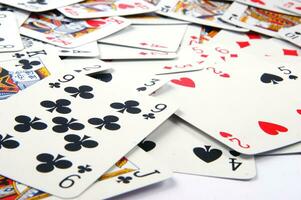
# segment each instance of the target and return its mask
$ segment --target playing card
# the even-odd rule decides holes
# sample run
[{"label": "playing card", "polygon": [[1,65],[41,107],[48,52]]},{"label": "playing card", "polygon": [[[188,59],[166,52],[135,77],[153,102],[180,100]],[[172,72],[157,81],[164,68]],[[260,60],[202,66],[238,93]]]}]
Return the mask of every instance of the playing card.
[{"label": "playing card", "polygon": [[301,18],[297,16],[288,15],[271,11],[265,10],[260,8],[249,6],[242,4],[234,2],[224,14],[224,15],[220,18],[226,22],[258,32],[270,36],[275,37],[279,37],[278,32],[281,28],[286,28],[294,26],[300,24]]},{"label": "playing card", "polygon": [[20,8],[20,9],[32,12],[42,12],[58,8],[64,6],[68,5],[82,1],[83,0],[66,0],[62,1],[50,0],[13,0],[15,1],[7,0],[0,0],[0,4],[1,3],[15,7]]},{"label": "playing card", "polygon": [[279,32],[280,37],[298,46],[299,47],[301,47],[301,24],[295,26],[294,27],[286,28],[281,29]]},{"label": "playing card", "polygon": [[68,17],[76,19],[99,18],[101,17],[116,16],[130,15],[143,13],[152,12],[156,10],[156,6],[153,5],[143,0],[107,0],[103,1],[95,0],[86,0],[86,1],[79,3],[59,8],[58,10]]},{"label": "playing card", "polygon": [[[212,61],[215,57],[213,56],[223,56],[227,57],[226,53],[230,57],[235,57],[233,52],[229,51],[220,53],[217,52],[222,50],[221,46],[211,47],[213,48],[211,56],[208,56],[207,52],[203,53],[205,49],[202,43],[212,37],[214,32],[212,29],[203,27],[199,25],[189,25],[186,31],[182,41],[181,46],[178,51],[178,57],[172,60],[153,60],[149,61],[143,60],[144,61],[134,60],[126,60],[126,62],[123,60],[118,61],[110,62],[111,67],[121,72],[127,75],[128,71],[139,73],[139,78],[142,74],[146,74],[148,76],[152,74],[170,74],[183,72],[190,71],[201,70],[207,65],[206,62],[210,60],[207,58],[212,58]],[[223,62],[225,61],[222,58],[218,58]],[[217,50],[213,49],[217,47]],[[126,57],[126,55],[123,56]]]},{"label": "playing card", "polygon": [[288,11],[292,13],[294,13],[300,16],[301,14],[301,1],[299,0],[282,0],[281,3],[282,4],[277,5],[282,9]]},{"label": "playing card", "polygon": [[111,44],[123,46],[134,47],[145,49],[160,51],[169,52],[176,52],[178,49],[182,39],[185,33],[187,25],[170,25],[166,26],[162,25],[134,25],[129,27],[119,32],[99,40],[97,41],[100,43]]},{"label": "playing card", "polygon": [[10,52],[22,50],[24,47],[22,43],[16,18],[15,17],[14,13],[7,11],[2,11],[4,12],[0,12],[0,52]]},{"label": "playing card", "polygon": [[281,6],[282,0],[236,0],[236,2],[242,3],[250,6],[257,7],[263,9],[272,11],[280,13],[288,14],[292,14],[291,13],[280,8],[279,7],[280,4]]},{"label": "playing card", "polygon": [[125,18],[130,20],[132,25],[144,25],[148,24],[151,25],[155,25],[153,24],[159,25],[179,24],[189,24],[189,22],[181,20],[170,18],[160,15],[154,12],[150,13],[148,13],[136,15],[126,16]]},{"label": "playing card", "polygon": [[199,1],[189,0],[176,0],[178,1],[170,0],[161,0],[158,6],[159,10],[156,12],[159,14],[170,17],[187,21],[203,25],[211,26],[224,29],[238,31],[246,32],[249,30],[242,28],[233,26],[229,24],[223,22],[219,20],[219,17],[223,15],[226,10],[228,9],[232,2],[204,0]]},{"label": "playing card", "polygon": [[[276,58],[286,59],[289,61],[292,59],[299,58],[301,57],[301,53],[300,49],[296,46],[286,42],[286,41],[274,38],[270,38],[272,39],[262,40],[263,41],[257,43],[253,43],[252,46],[243,49],[245,53],[261,56],[263,56],[267,58],[271,58],[275,59]],[[265,48],[268,47],[270,48]]]},{"label": "playing card", "polygon": [[0,54],[0,60],[1,66],[0,71],[0,78],[1,82],[0,87],[0,100],[4,100],[11,96],[24,90],[28,87],[47,77],[61,69],[56,67],[60,61],[59,57],[56,55],[54,50],[50,48],[46,48],[46,49],[42,46],[37,46],[35,47],[29,48],[17,53],[4,53]]},{"label": "playing card", "polygon": [[72,70],[78,73],[82,73],[88,75],[89,75],[101,72],[107,70],[111,68],[108,64],[98,59],[94,58],[75,58],[71,59],[70,58],[62,60],[62,63],[69,69],[67,70]]},{"label": "playing card", "polygon": [[158,90],[154,95],[166,99],[171,99],[181,105],[176,114],[183,119],[238,152],[250,155],[261,153],[289,145],[300,141],[299,133],[300,105],[298,92],[300,85],[299,81],[300,71],[298,67],[299,60],[295,60],[282,62],[269,60],[260,59],[256,57],[241,55],[238,59],[206,68],[201,71],[184,74],[179,74],[177,78],[173,78],[170,83]]},{"label": "playing card", "polygon": [[[159,182],[171,177],[172,173],[163,166],[159,165],[156,160],[155,160],[141,149],[137,147],[129,153],[124,157],[119,160],[113,167],[103,175],[86,191],[81,195],[73,199],[102,199],[107,198],[118,195]],[[12,199],[21,199],[26,198],[29,196],[32,198],[36,198],[48,200],[56,200],[61,198],[56,197],[30,187],[24,185],[10,179],[0,176],[0,190],[3,190],[1,197],[6,197]]]},{"label": "playing card", "polygon": [[[4,176],[45,192],[64,198],[76,197],[89,187],[99,176],[103,174],[119,159],[170,116],[177,108],[166,102],[144,95],[133,94],[121,88],[115,89],[76,72],[60,70],[60,72],[48,77],[28,88],[27,91],[11,97],[9,101],[4,101],[1,106],[0,120],[5,120],[6,125],[1,128],[1,147],[0,157],[10,161],[0,165],[0,173]],[[12,107],[19,107],[15,110],[11,110]],[[8,159],[13,156],[19,159]],[[95,159],[97,157],[102,159]]]},{"label": "playing card", "polygon": [[16,18],[17,18],[18,24],[20,27],[26,19],[27,19],[30,14],[31,13],[23,10],[22,10],[12,7],[4,5],[1,5],[0,3],[0,11],[9,11],[14,13]]},{"label": "playing card", "polygon": [[220,144],[213,140],[197,129],[177,117],[172,117],[163,124],[139,144],[139,146],[162,163],[164,163],[175,172],[182,173],[226,178],[237,179],[252,179],[256,174],[255,161],[253,156],[245,156]]},{"label": "playing card", "polygon": [[[91,74],[90,72],[88,75],[93,78],[100,81],[108,86],[113,88],[122,86],[123,87],[128,88],[128,91],[137,92],[142,95],[150,95],[156,91],[168,82],[169,78],[164,77],[156,75],[152,73],[153,70],[149,71],[145,70],[143,71],[137,70],[129,70],[129,68],[124,68],[124,65],[111,65],[111,63],[105,63],[105,66],[113,68],[111,69]],[[131,71],[130,74],[131,77],[137,77],[134,79],[129,79],[129,71]],[[136,68],[135,64],[132,69]],[[83,74],[85,72],[82,70]],[[126,70],[126,74],[124,70]]]},{"label": "playing card", "polygon": [[129,25],[129,21],[123,18],[117,17],[101,18],[97,19],[83,20],[73,20],[65,17],[57,11],[52,11],[41,14],[32,13],[29,18],[25,22],[20,29],[21,34],[39,40],[58,46],[68,48],[72,48],[76,47],[92,42],[116,32],[124,28]]},{"label": "playing card", "polygon": [[47,60],[43,61],[42,59],[38,58],[26,58],[22,59],[5,61],[0,62],[1,67],[0,70],[0,78],[1,82],[0,87],[0,100],[6,99],[11,96],[25,89],[34,84],[47,77],[52,73],[57,70],[51,65],[47,65]]},{"label": "playing card", "polygon": [[107,44],[98,44],[99,52],[99,58],[105,60],[123,60],[140,59],[138,60],[145,59],[172,59],[177,57],[177,53],[173,52],[169,52],[157,51],[145,49],[127,47]]},{"label": "playing card", "polygon": [[[219,44],[223,44],[223,46],[227,46],[227,47],[237,51],[243,51],[246,49],[250,48],[258,43],[262,44],[263,39],[264,40],[268,38],[260,34],[252,32],[243,33],[227,31],[228,30],[221,30],[221,31],[217,33],[211,41],[211,45],[213,43]],[[270,48],[264,48],[264,50],[267,49],[272,49]]]},{"label": "playing card", "polygon": [[22,36],[22,41],[25,47],[26,48],[33,47],[37,45],[51,46],[54,50],[55,49],[58,55],[64,57],[94,57],[99,56],[99,52],[98,48],[97,43],[96,41],[89,43],[83,45],[78,47],[72,48],[65,48],[56,46],[40,41],[28,37]]}]

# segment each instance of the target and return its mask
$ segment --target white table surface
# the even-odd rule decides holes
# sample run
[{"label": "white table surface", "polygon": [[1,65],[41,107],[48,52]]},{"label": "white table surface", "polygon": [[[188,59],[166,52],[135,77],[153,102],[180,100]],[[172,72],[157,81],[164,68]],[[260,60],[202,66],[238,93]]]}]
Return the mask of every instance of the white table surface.
[{"label": "white table surface", "polygon": [[148,200],[152,199],[161,200],[176,200],[180,199],[191,200],[220,200],[218,199],[234,200],[301,200],[301,155],[283,155],[281,156],[273,156],[259,157],[256,159],[257,171],[257,177],[249,181],[241,181],[208,177],[179,174],[174,174],[173,178],[163,182],[122,195],[112,199],[133,200]]}]

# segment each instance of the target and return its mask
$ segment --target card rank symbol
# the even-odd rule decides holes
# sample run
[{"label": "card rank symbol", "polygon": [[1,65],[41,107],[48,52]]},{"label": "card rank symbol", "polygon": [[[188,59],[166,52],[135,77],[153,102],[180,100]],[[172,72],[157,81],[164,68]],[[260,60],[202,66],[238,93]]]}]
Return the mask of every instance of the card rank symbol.
[{"label": "card rank symbol", "polygon": [[122,183],[126,184],[130,183],[130,182],[132,179],[133,178],[129,176],[123,177],[125,176],[119,176],[117,181],[118,183]]},{"label": "card rank symbol", "polygon": [[69,161],[61,158],[64,158],[64,156],[59,154],[55,157],[52,155],[47,153],[44,153],[40,154],[35,158],[39,161],[43,163],[38,165],[37,164],[36,170],[42,173],[47,173],[53,171],[55,168],[64,169],[70,168],[72,166],[72,162]]},{"label": "card rank symbol", "polygon": [[12,139],[14,137],[7,134],[4,138],[0,133],[0,150],[3,146],[3,148],[12,149],[17,148],[19,146],[19,142],[16,141]]},{"label": "card rank symbol", "polygon": [[293,49],[283,49],[283,54],[287,56],[298,56],[298,51]]},{"label": "card rank symbol", "polygon": [[39,61],[31,61],[24,59],[20,60],[19,61],[20,65],[21,63],[22,68],[28,70],[28,69],[32,69],[34,67],[32,66],[37,66],[41,64],[41,62]]},{"label": "card rank symbol", "polygon": [[65,140],[69,142],[66,146],[65,144],[65,149],[69,151],[77,151],[81,149],[83,148],[81,147],[88,148],[94,148],[98,146],[98,142],[97,142],[93,140],[89,139],[90,137],[85,135],[81,138],[80,136],[73,134],[69,134],[64,137]]},{"label": "card rank symbol", "polygon": [[86,166],[80,165],[82,166],[78,166],[78,172],[80,173],[91,172],[92,170],[91,166],[89,165],[84,165]]},{"label": "card rank symbol", "polygon": [[90,93],[93,89],[92,87],[85,85],[83,85],[78,88],[74,87],[66,87],[64,90],[68,93],[72,94],[71,96],[76,98],[78,96],[84,99],[90,99],[94,97],[95,96],[91,93]]},{"label": "card rank symbol", "polygon": [[103,127],[109,130],[116,130],[120,129],[120,125],[116,123],[119,119],[118,117],[111,115],[107,115],[109,116],[105,116],[103,119],[99,118],[92,118],[88,120],[89,123],[96,126],[95,128],[100,129],[100,131]]},{"label": "card rank symbol", "polygon": [[63,133],[68,131],[69,129],[74,130],[80,130],[84,129],[85,126],[82,124],[77,122],[76,123],[77,119],[71,118],[69,121],[67,118],[61,117],[56,117],[51,120],[56,124],[59,124],[53,127],[53,131],[57,132],[58,133]]},{"label": "card rank symbol", "polygon": [[19,58],[23,58],[21,57],[25,56],[25,54],[15,53],[13,57]]},{"label": "card rank symbol", "polygon": [[26,132],[32,129],[38,130],[42,130],[47,128],[47,124],[40,122],[41,119],[37,117],[34,117],[34,119],[32,119],[29,117],[24,115],[20,115],[15,118],[15,121],[19,123],[14,128],[16,131],[21,132]]},{"label": "card rank symbol", "polygon": [[155,117],[154,113],[150,113],[146,114],[143,114],[143,117],[148,120],[149,119],[154,119]]},{"label": "card rank symbol", "polygon": [[55,82],[53,83],[49,83],[50,88],[60,88],[60,83],[59,82]]},{"label": "card rank symbol", "polygon": [[142,109],[138,108],[139,104],[139,102],[133,100],[129,100],[123,103],[116,102],[111,104],[110,106],[115,109],[119,109],[118,112],[123,113],[126,111],[127,112],[131,114],[137,114],[141,112],[141,110]]},{"label": "card rank symbol", "polygon": [[67,114],[71,112],[71,109],[67,107],[72,103],[68,100],[64,99],[59,99],[55,101],[55,102],[47,100],[45,101],[43,101],[39,104],[42,106],[46,108],[50,108],[46,110],[50,112],[52,113],[53,111],[57,111],[59,113],[63,114]]}]

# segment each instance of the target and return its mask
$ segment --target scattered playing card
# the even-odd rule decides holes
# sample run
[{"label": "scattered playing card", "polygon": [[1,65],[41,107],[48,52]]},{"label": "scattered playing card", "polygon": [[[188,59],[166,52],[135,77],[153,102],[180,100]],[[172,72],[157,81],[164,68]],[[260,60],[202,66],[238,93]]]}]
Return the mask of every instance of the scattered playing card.
[{"label": "scattered playing card", "polygon": [[279,37],[278,32],[281,28],[286,28],[291,27],[297,25],[301,23],[301,17],[284,14],[266,10],[241,4],[234,2],[220,19],[225,20],[223,21],[242,27],[244,27],[253,31],[270,36],[275,37]]},{"label": "scattered playing card", "polygon": [[175,172],[190,174],[237,179],[252,179],[256,174],[255,161],[253,156],[245,156],[214,141],[203,133],[177,117],[172,117],[163,124],[155,131],[145,139],[139,143],[139,146],[154,157],[160,161],[160,163],[164,163]]},{"label": "scattered playing card", "polygon": [[20,9],[32,12],[42,12],[50,10],[75,3],[82,1],[83,0],[66,0],[62,1],[50,0],[13,0],[15,1],[7,0],[0,0],[0,4],[1,3],[15,7],[20,8]]},{"label": "scattered playing card", "polygon": [[156,10],[155,6],[143,0],[122,0],[104,1],[93,0],[86,1],[79,3],[59,8],[58,10],[68,17],[76,19],[98,18],[103,17],[114,16],[118,16],[138,14],[152,12]]},{"label": "scattered playing card", "polygon": [[4,12],[0,12],[0,52],[12,52],[22,50],[24,47],[20,37],[18,25],[14,13],[7,11],[2,11]]},{"label": "scattered playing card", "polygon": [[20,29],[21,34],[30,37],[55,45],[62,47],[68,48],[72,48],[76,47],[92,42],[109,35],[115,32],[119,31],[129,25],[129,21],[123,18],[117,17],[101,18],[97,19],[83,20],[73,20],[65,17],[60,13],[56,11],[51,11],[46,13],[40,14],[32,13],[28,19],[24,23]]},{"label": "scattered playing card", "polygon": [[181,105],[176,114],[180,117],[231,148],[241,153],[252,155],[261,153],[289,145],[300,141],[301,139],[298,134],[300,115],[300,104],[297,91],[300,86],[300,70],[298,67],[299,60],[295,60],[282,62],[269,60],[260,59],[250,56],[241,56],[237,59],[223,64],[214,65],[201,71],[184,74],[179,74],[177,78],[173,78],[168,85],[162,87],[154,95],[163,99],[171,99]]},{"label": "scattered playing card", "polygon": [[88,75],[89,75],[102,72],[111,68],[108,64],[98,59],[92,58],[85,59],[79,58],[74,58],[72,59],[66,59],[62,60],[62,63],[68,66],[67,67],[67,68],[74,71],[78,73],[82,73]]},{"label": "scattered playing card", "polygon": [[258,43],[262,43],[263,40],[268,38],[260,34],[252,32],[244,33],[232,32],[225,30],[223,30],[218,33],[215,36],[211,41],[217,44],[223,44],[223,45],[233,49],[234,50],[240,50],[244,51],[245,49],[249,48]]},{"label": "scattered playing card", "polygon": [[219,17],[223,15],[226,10],[228,9],[231,4],[231,2],[207,0],[196,1],[192,0],[182,1],[184,0],[161,0],[158,5],[159,9],[157,12],[159,14],[170,17],[187,21],[203,25],[211,26],[225,29],[229,30],[246,32],[249,30],[242,28],[233,26],[229,24],[223,22],[219,20]]},{"label": "scattered playing card", "polygon": [[134,25],[129,27],[117,33],[104,38],[98,41],[101,43],[118,45],[123,46],[133,47],[158,51],[171,52],[176,52],[179,47],[186,30],[187,25],[170,25],[166,26],[158,25]]},{"label": "scattered playing card", "polygon": [[125,60],[140,59],[138,60],[145,59],[172,59],[177,57],[177,53],[171,52],[167,52],[150,50],[146,49],[134,48],[122,46],[106,44],[98,44],[99,52],[99,58],[105,60]]},{"label": "scattered playing card", "polygon": [[[45,192],[61,197],[68,198],[77,196],[85,190],[101,175],[105,173],[114,163],[128,152],[145,137],[175,112],[176,107],[165,101],[157,100],[148,96],[135,94],[122,90],[117,90],[89,77],[70,71],[60,70],[60,72],[46,78],[28,88],[26,92],[18,94],[1,104],[2,113],[0,119],[6,121],[6,126],[1,127],[1,138],[5,141],[10,141],[7,146],[2,146],[0,154],[2,159],[7,159],[17,155],[19,159],[11,160],[0,166],[0,170],[2,175]],[[10,106],[18,106],[17,110],[12,111]],[[94,159],[99,156],[103,159]],[[22,165],[17,164],[22,161]],[[111,150],[114,145],[114,151]]]},{"label": "scattered playing card", "polygon": [[[99,198],[104,199],[118,195],[162,181],[171,177],[172,173],[171,172],[142,150],[136,147],[132,151],[122,158],[104,174],[86,191],[81,195],[74,199],[95,199]],[[58,200],[59,198],[33,188],[27,186],[2,176],[0,176],[0,188],[5,190],[1,193],[1,197],[8,197],[12,199],[19,199],[26,198],[30,195],[31,198],[38,198],[48,200]],[[85,168],[83,167],[78,170],[90,169],[89,167]]]},{"label": "scattered playing card", "polygon": [[280,37],[300,47],[301,47],[301,24],[298,25],[293,27],[288,28],[284,28],[279,31],[279,33]]},{"label": "scattered playing card", "polygon": [[[265,56],[263,57],[275,59],[276,58],[284,59],[286,58],[289,62],[291,59],[300,58],[301,56],[301,51],[298,47],[283,40],[278,39],[274,38],[272,38],[265,40],[260,41],[262,42],[253,43],[252,46],[243,49],[243,52],[246,53],[261,56]],[[265,47],[270,47],[268,48]]]},{"label": "scattered playing card", "polygon": [[83,58],[88,57],[95,57],[99,56],[99,52],[98,48],[97,43],[96,41],[89,43],[83,45],[78,47],[72,48],[65,48],[52,45],[45,42],[40,41],[35,39],[24,36],[22,36],[22,41],[26,49],[27,48],[34,47],[37,45],[41,45],[48,46],[56,50],[56,51],[59,56],[66,57],[79,57]]}]

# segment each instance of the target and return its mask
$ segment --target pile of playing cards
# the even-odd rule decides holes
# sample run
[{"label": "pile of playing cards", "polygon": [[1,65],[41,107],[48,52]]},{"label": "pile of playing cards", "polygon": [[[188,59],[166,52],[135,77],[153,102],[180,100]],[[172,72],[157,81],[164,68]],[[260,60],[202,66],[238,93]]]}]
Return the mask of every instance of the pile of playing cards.
[{"label": "pile of playing cards", "polygon": [[253,179],[256,175],[256,155],[272,155],[301,153],[301,93],[301,0],[295,0],[72,0],[0,0],[0,160],[0,199],[8,200],[43,199],[106,199],[171,178],[172,172],[216,178],[229,178],[237,181]]}]

